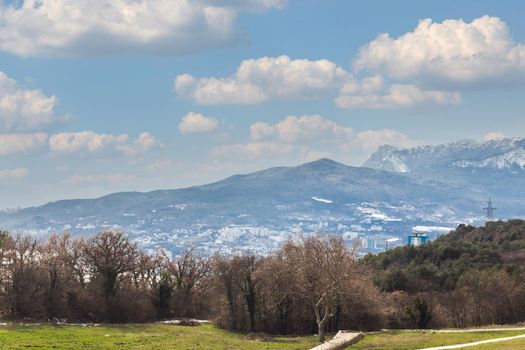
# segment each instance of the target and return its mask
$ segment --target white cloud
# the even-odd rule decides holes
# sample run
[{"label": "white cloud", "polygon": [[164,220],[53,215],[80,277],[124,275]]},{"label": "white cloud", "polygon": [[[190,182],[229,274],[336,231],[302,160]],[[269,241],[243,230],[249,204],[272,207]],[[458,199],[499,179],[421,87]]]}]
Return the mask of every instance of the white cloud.
[{"label": "white cloud", "polygon": [[402,148],[409,148],[418,144],[419,142],[411,139],[408,135],[394,130],[385,129],[383,130],[370,130],[357,133],[354,140],[350,145],[350,149],[352,145],[356,145],[364,151],[367,152],[373,152],[377,150],[380,145],[390,145]]},{"label": "white cloud", "polygon": [[45,147],[49,136],[45,133],[31,133],[29,134],[0,134],[0,156],[20,153],[32,151]]},{"label": "white cloud", "polygon": [[343,138],[351,136],[354,131],[350,128],[343,127],[332,121],[326,119],[319,115],[304,115],[302,116],[288,116],[274,125],[259,122],[252,124],[250,130],[252,140],[259,140],[273,138],[277,138],[284,142],[294,142],[303,140],[311,140],[316,138],[331,137],[336,137]]},{"label": "white cloud", "polygon": [[175,88],[178,94],[190,98],[203,105],[227,104],[255,104],[264,102],[273,98],[284,99],[307,99],[319,97],[330,93],[339,88],[347,78],[347,73],[334,63],[327,60],[312,61],[304,59],[293,60],[287,56],[267,57],[242,61],[234,76],[227,78],[196,78],[188,74],[179,75],[175,80]]},{"label": "white cloud", "polygon": [[419,144],[408,136],[395,130],[372,130],[357,132],[351,128],[340,125],[319,115],[306,115],[304,116],[288,116],[274,124],[263,123],[259,122],[251,125],[250,132],[251,141],[244,144],[225,145],[214,148],[211,153],[213,159],[224,159],[233,161],[262,160],[268,159],[291,162],[303,162],[324,157],[331,157],[343,161],[351,161],[356,164],[365,159],[369,154],[377,149],[380,145],[387,144],[400,147],[408,147]]},{"label": "white cloud", "polygon": [[164,147],[163,144],[150,133],[148,132],[142,132],[138,138],[134,140],[130,143],[119,144],[115,147],[127,157],[134,157],[138,156],[143,155],[154,149]]},{"label": "white cloud", "polygon": [[128,135],[123,134],[118,136],[107,134],[98,134],[92,131],[84,131],[82,132],[68,132],[52,135],[49,140],[49,146],[52,152],[56,152],[71,153],[81,151],[93,152],[102,150],[108,146],[128,141]]},{"label": "white cloud", "polygon": [[14,80],[10,78],[4,73],[0,71],[0,129],[9,130],[32,130],[48,126],[56,122],[59,118],[56,117],[54,110],[59,100],[54,96],[46,96],[41,90],[35,89],[24,89]]},{"label": "white cloud", "polygon": [[460,92],[452,92],[433,90],[422,90],[418,87],[414,85],[394,84],[383,94],[373,94],[362,93],[351,95],[341,95],[335,101],[337,106],[341,108],[360,108],[383,109],[406,108],[423,105],[456,105],[461,103],[462,97]]},{"label": "white cloud", "polygon": [[52,135],[49,139],[49,147],[52,152],[58,153],[95,152],[110,148],[114,148],[123,154],[128,157],[133,157],[145,154],[151,150],[163,146],[154,136],[147,132],[141,133],[137,139],[133,140],[126,134],[117,135],[105,134],[98,134],[92,131],[83,131],[81,132],[68,132]]},{"label": "white cloud", "polygon": [[382,34],[362,48],[355,60],[354,66],[357,71],[365,71],[387,75],[391,79],[416,81],[420,83],[451,82],[458,84],[471,83],[496,80],[504,83],[518,79],[525,80],[525,44],[514,42],[509,29],[505,22],[496,17],[482,16],[467,24],[462,20],[449,19],[439,23],[433,23],[431,19],[422,20],[413,32],[407,33],[397,38],[393,38],[388,34]]},{"label": "white cloud", "polygon": [[25,177],[29,174],[29,170],[26,168],[15,168],[17,169],[12,169],[0,170],[0,179],[19,179]]},{"label": "white cloud", "polygon": [[504,134],[500,132],[490,132],[486,134],[483,139],[485,141],[491,141],[496,140],[503,139],[506,137],[505,134]]},{"label": "white cloud", "polygon": [[203,133],[213,131],[217,129],[219,124],[217,120],[212,117],[208,117],[204,115],[199,113],[190,112],[185,115],[180,123],[179,122],[178,128],[181,133],[184,134]]},{"label": "white cloud", "polygon": [[254,161],[258,162],[271,160],[271,165],[281,161],[287,163],[292,162],[301,163],[316,160],[322,158],[332,158],[336,156],[333,152],[325,150],[314,150],[306,145],[298,144],[284,143],[280,141],[264,141],[262,142],[252,142],[244,144],[236,144],[219,146],[212,149],[211,154],[214,159],[224,159],[244,163]]},{"label": "white cloud", "polygon": [[239,37],[236,21],[239,11],[263,11],[284,6],[287,2],[283,0],[141,0],[23,0],[14,4],[1,3],[0,8],[0,49],[21,56],[50,55],[74,55],[125,52],[167,52],[182,53],[231,43]]},{"label": "white cloud", "polygon": [[392,130],[372,130],[357,132],[350,128],[339,124],[320,115],[305,115],[301,116],[288,116],[274,124],[270,124],[258,122],[251,125],[250,132],[250,136],[253,141],[268,141],[279,142],[284,144],[325,145],[340,147],[350,144],[353,148],[358,147],[369,151],[373,151],[379,146],[383,144],[389,144],[394,146],[405,147],[411,146],[415,143],[405,134]]}]

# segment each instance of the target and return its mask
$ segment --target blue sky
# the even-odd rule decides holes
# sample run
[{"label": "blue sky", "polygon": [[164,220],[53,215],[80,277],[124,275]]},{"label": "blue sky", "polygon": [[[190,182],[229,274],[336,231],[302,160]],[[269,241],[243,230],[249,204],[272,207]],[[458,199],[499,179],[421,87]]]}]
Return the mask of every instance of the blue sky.
[{"label": "blue sky", "polygon": [[442,143],[464,138],[525,137],[524,109],[525,63],[525,4],[521,1],[479,1],[220,0],[96,0],[42,0],[1,3],[0,19],[0,208],[43,204],[48,201],[65,198],[94,197],[117,191],[171,188],[206,183],[234,174],[282,165],[294,165],[326,156],[350,165],[359,165],[382,143],[403,147]]}]

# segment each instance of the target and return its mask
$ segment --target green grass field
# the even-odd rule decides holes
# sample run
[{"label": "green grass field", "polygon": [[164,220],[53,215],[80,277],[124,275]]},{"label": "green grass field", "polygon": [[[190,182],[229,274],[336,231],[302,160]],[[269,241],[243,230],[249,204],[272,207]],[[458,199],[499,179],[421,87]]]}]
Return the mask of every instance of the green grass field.
[{"label": "green grass field", "polygon": [[[347,349],[349,350],[410,350],[447,345],[461,344],[489,339],[520,335],[525,333],[525,331],[496,331],[447,333],[442,333],[427,331],[392,331],[373,333],[367,334],[363,340]],[[505,350],[514,349],[525,349],[525,340],[520,340],[498,343],[489,344],[477,347],[468,347],[473,350],[480,349],[486,350],[499,349]],[[511,347],[504,347],[512,342],[519,344],[523,346]]]},{"label": "green grass field", "polygon": [[[9,324],[0,327],[0,349],[5,350],[23,349],[54,350],[78,349],[109,350],[191,350],[195,349],[240,350],[306,350],[318,344],[316,337],[271,337],[260,335],[248,335],[227,332],[208,324],[197,327],[185,327],[159,324],[102,326],[38,325]],[[443,333],[428,331],[392,331],[369,333],[359,343],[348,348],[348,350],[411,350],[444,345],[452,345],[524,334],[525,331],[503,331],[494,330],[479,332]],[[525,338],[498,343],[494,343],[467,348],[474,350],[504,350],[525,349]]]},{"label": "green grass field", "polygon": [[185,327],[170,325],[149,324],[145,325],[91,326],[22,325],[21,325],[14,325],[0,326],[0,350],[27,349],[49,350],[82,349],[111,350],[115,349],[148,350],[191,350],[195,349],[262,350],[266,349],[285,350],[306,350],[318,344],[315,336],[294,338],[282,337],[265,338],[267,337],[248,336],[219,330],[211,325],[204,325],[196,327]]}]

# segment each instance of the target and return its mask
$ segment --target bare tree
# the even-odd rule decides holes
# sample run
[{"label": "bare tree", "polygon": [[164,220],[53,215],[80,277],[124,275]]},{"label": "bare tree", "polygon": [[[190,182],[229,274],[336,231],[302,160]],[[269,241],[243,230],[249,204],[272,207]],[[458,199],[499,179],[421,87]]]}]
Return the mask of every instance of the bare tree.
[{"label": "bare tree", "polygon": [[357,269],[354,260],[354,255],[346,246],[343,240],[335,237],[325,237],[316,236],[303,239],[299,242],[290,241],[283,248],[284,257],[292,266],[293,272],[297,282],[297,293],[310,304],[315,316],[320,342],[325,342],[325,326],[335,310],[337,298],[345,293],[344,284],[357,275]]},{"label": "bare tree", "polygon": [[210,285],[209,281],[211,270],[211,266],[208,260],[200,256],[190,247],[179,257],[173,261],[168,261],[167,267],[170,274],[170,278],[173,282],[176,295],[178,299],[177,302],[178,316],[189,317],[194,317],[197,311],[193,309],[198,303],[196,299],[200,299],[207,291]]},{"label": "bare tree", "polygon": [[92,282],[99,281],[102,285],[103,295],[106,306],[107,313],[112,319],[116,316],[111,305],[117,295],[120,284],[127,278],[131,278],[134,271],[138,268],[137,259],[140,253],[136,245],[129,241],[122,232],[107,231],[98,234],[88,241],[85,245],[83,251],[90,274]]},{"label": "bare tree", "polygon": [[42,311],[40,307],[40,301],[43,289],[43,281],[39,263],[41,255],[40,246],[36,240],[29,236],[19,235],[13,239],[6,239],[3,251],[4,259],[2,267],[6,269],[6,273],[4,273],[4,285],[9,312],[12,318],[23,317],[27,317],[42,316]]},{"label": "bare tree", "polygon": [[63,316],[63,312],[65,299],[64,295],[66,291],[65,283],[68,283],[69,277],[65,262],[66,246],[70,235],[64,234],[61,238],[56,235],[51,235],[47,241],[42,246],[42,265],[44,266],[46,278],[45,295],[45,307],[46,319],[51,319],[57,317]]},{"label": "bare tree", "polygon": [[[290,327],[293,299],[296,293],[295,282],[293,275],[293,270],[290,265],[285,260],[281,251],[275,255],[262,259],[259,267],[256,272],[260,284],[259,293],[260,305],[259,310],[264,314],[261,318],[265,325],[266,331],[272,331],[272,327],[280,334],[287,334]],[[274,327],[269,323],[273,320],[275,323]]]}]

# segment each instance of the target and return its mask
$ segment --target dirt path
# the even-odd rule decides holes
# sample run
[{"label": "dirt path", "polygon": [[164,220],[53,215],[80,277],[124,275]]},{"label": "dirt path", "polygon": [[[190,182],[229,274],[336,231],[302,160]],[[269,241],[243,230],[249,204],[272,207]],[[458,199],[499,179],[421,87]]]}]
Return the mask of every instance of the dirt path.
[{"label": "dirt path", "polygon": [[[439,350],[458,349],[462,349],[462,348],[492,343],[498,342],[507,341],[523,338],[525,338],[525,334],[521,335],[508,337],[496,338],[490,339],[474,342],[462,344],[434,347],[430,348],[418,349],[421,350]],[[525,330],[525,329],[514,329],[510,328],[512,329],[501,329],[504,330]],[[488,332],[488,329],[484,330]],[[493,330],[495,329],[490,329]]]},{"label": "dirt path", "polygon": [[364,334],[360,332],[349,332],[339,331],[333,339],[310,349],[311,350],[340,350],[344,349],[353,344],[357,342],[363,338]]},{"label": "dirt path", "polygon": [[395,331],[399,332],[400,331],[413,332],[422,331],[426,332],[443,333],[453,333],[476,332],[500,331],[525,331],[525,326],[521,327],[505,327],[483,328],[477,328],[455,329],[382,329],[382,331]]}]

